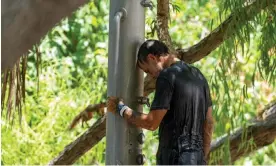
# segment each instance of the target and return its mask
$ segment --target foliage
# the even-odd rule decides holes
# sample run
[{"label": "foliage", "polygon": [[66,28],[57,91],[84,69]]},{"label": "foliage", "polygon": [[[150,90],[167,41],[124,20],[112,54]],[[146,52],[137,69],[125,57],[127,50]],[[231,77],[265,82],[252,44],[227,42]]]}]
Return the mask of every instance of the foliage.
[{"label": "foliage", "polygon": [[[79,126],[72,132],[67,131],[68,126],[73,118],[90,103],[98,103],[106,99],[107,73],[108,6],[107,0],[91,2],[69,17],[65,19],[46,36],[38,47],[42,58],[39,77],[37,77],[36,57],[37,53],[34,48],[29,54],[26,87],[26,99],[21,127],[16,123],[11,127],[3,115],[1,120],[2,140],[2,164],[46,164],[55,157],[63,150],[65,146],[74,140],[87,129],[86,125],[83,129]],[[229,39],[218,49],[212,52],[209,56],[194,64],[201,70],[208,80],[212,92],[214,115],[216,122],[214,138],[231,133],[235,128],[246,125],[248,121],[257,115],[257,110],[261,110],[265,105],[275,99],[275,60],[269,50],[276,45],[275,28],[275,23],[266,20],[272,13],[272,19],[276,19],[274,10],[269,9],[256,16],[255,20],[239,30],[239,35]],[[184,48],[194,45],[221,23],[231,12],[241,8],[242,1],[209,1],[205,0],[187,1],[171,0],[170,33],[175,47]],[[276,142],[270,146],[260,150],[250,156],[241,159],[235,164],[276,164],[275,156]],[[104,164],[105,138],[98,144],[74,164]],[[143,149],[147,159],[146,164],[150,165],[155,164],[155,154],[158,146],[157,135],[158,131],[152,132],[146,130],[146,141]],[[155,11],[146,10],[146,38],[156,38],[156,18]],[[229,149],[226,144],[222,153],[212,156],[211,160],[223,159],[225,164],[229,164]],[[246,142],[243,148],[254,146],[254,142]],[[99,116],[95,116],[89,124],[92,125]],[[39,90],[37,94],[37,82],[39,78]]]},{"label": "foliage", "polygon": [[[73,14],[72,18],[66,18],[45,37],[39,46],[39,50],[42,55],[42,61],[40,65],[40,74],[37,78],[36,55],[37,53],[35,49],[29,52],[26,88],[26,99],[21,127],[16,123],[11,127],[6,120],[2,118],[2,164],[46,164],[58,154],[69,143],[78,137],[88,127],[82,128],[78,128],[72,132],[67,131],[67,128],[74,117],[90,103],[97,103],[105,100],[107,84],[107,34],[108,18],[107,14],[108,10],[104,1],[100,3],[90,3],[77,12]],[[93,150],[79,160],[79,164],[91,162],[96,163],[104,163],[104,157],[96,153],[98,148],[103,151],[104,141],[96,146]],[[39,78],[39,90],[37,94],[37,82]],[[96,120],[99,116],[95,116],[90,125]],[[94,156],[98,159],[95,161],[90,156]]]}]

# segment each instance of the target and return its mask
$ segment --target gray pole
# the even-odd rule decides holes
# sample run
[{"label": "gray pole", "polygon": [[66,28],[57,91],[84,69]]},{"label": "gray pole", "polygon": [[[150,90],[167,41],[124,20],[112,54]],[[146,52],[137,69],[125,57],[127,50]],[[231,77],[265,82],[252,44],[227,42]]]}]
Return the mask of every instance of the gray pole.
[{"label": "gray pole", "polygon": [[[138,46],[144,41],[145,27],[145,20],[144,9],[139,0],[110,0],[109,29],[108,74],[108,96],[116,96],[124,99],[124,103],[134,110],[142,112],[142,105],[138,104],[137,97],[143,95],[143,72],[136,68],[136,55]],[[133,165],[143,164],[142,155],[142,130],[133,126],[128,124],[123,118],[108,112],[107,114],[106,145],[106,165],[124,164]]]}]

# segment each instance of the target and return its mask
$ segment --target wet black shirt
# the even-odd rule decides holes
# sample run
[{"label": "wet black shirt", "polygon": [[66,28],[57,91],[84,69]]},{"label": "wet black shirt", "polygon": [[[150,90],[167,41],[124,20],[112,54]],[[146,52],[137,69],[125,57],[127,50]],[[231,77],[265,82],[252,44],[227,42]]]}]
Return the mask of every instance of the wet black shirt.
[{"label": "wet black shirt", "polygon": [[156,90],[154,99],[150,110],[164,109],[168,110],[161,123],[159,127],[159,149],[162,148],[176,147],[179,137],[185,135],[189,139],[195,138],[194,141],[201,142],[200,146],[202,146],[203,128],[203,124],[207,113],[208,107],[212,105],[208,84],[205,78],[201,72],[197,68],[190,65],[182,61],[180,61],[173,64],[168,68],[161,71],[157,79],[156,84]]}]

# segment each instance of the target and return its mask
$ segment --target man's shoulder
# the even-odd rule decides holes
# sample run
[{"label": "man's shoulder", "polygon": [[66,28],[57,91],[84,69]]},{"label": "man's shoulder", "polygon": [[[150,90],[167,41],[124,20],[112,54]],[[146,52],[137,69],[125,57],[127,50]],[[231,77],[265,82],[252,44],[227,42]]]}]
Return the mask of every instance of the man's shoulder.
[{"label": "man's shoulder", "polygon": [[170,67],[165,69],[163,69],[162,72],[161,70],[158,78],[161,78],[166,77],[164,78],[171,77],[173,75],[175,75],[176,71],[174,68]]},{"label": "man's shoulder", "polygon": [[170,82],[173,83],[176,78],[176,75],[177,77],[178,73],[183,72],[183,68],[184,64],[180,62],[175,63],[177,64],[172,65],[169,67],[160,71],[160,73],[157,79],[166,79]]},{"label": "man's shoulder", "polygon": [[160,74],[161,76],[165,76],[174,75],[180,72],[184,72],[182,71],[188,69],[188,65],[184,62],[183,61],[179,61],[169,67],[161,71]]}]

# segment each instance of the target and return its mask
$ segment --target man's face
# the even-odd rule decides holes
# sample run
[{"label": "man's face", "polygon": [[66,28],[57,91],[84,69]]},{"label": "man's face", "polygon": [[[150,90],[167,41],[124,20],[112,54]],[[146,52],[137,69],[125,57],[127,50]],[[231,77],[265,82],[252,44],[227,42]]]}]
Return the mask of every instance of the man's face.
[{"label": "man's face", "polygon": [[154,78],[157,78],[159,75],[161,70],[163,70],[162,63],[162,61],[157,57],[151,54],[150,53],[147,57],[147,61],[146,62],[142,62],[142,63],[138,61],[138,65],[144,72],[148,74]]}]

